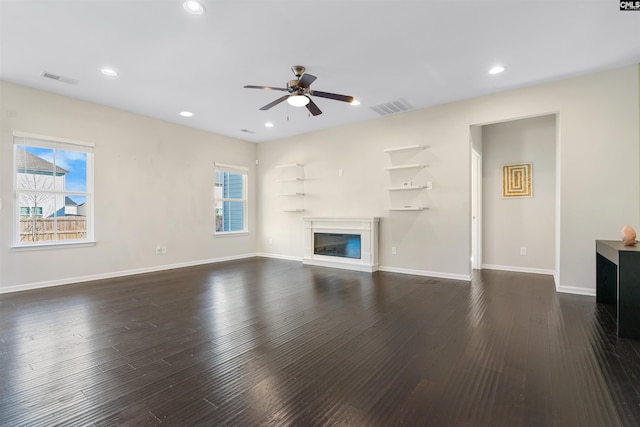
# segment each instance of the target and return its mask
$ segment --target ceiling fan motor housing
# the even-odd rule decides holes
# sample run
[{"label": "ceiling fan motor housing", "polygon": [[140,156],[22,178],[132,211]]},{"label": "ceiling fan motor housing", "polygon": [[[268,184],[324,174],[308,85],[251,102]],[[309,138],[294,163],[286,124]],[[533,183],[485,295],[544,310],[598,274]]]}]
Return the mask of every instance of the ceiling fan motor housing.
[{"label": "ceiling fan motor housing", "polygon": [[287,83],[287,88],[290,93],[294,93],[303,94],[305,93],[305,89],[299,87],[299,80],[295,79],[297,80],[292,80]]}]

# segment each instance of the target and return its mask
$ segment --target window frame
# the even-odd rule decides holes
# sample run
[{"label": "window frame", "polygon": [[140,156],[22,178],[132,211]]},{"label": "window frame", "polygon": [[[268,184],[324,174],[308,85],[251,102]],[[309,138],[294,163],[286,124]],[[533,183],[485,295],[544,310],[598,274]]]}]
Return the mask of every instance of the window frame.
[{"label": "window frame", "polygon": [[[12,160],[13,166],[12,170],[13,176],[13,234],[12,249],[16,251],[85,246],[95,246],[94,221],[95,223],[94,206],[94,144],[66,139],[17,131],[13,131],[13,156]],[[86,210],[85,214],[86,226],[86,238],[77,239],[51,240],[29,242],[20,241],[21,218],[20,193],[40,193],[63,197],[77,195],[85,198]],[[85,191],[62,189],[35,190],[19,188],[17,154],[19,146],[32,147],[63,151],[83,152],[86,156],[86,186]]]},{"label": "window frame", "polygon": [[[213,205],[214,211],[214,236],[219,237],[246,235],[249,233],[248,208],[248,190],[249,168],[244,166],[240,166],[222,163],[214,163],[213,184],[214,189],[213,194],[214,201]],[[243,230],[229,231],[217,231],[216,228],[216,207],[219,201],[223,203],[226,202],[242,202]],[[233,198],[217,197],[216,192],[217,183],[216,180],[216,172],[226,172],[241,175],[242,177],[242,199]],[[223,190],[221,194],[225,194]]]}]

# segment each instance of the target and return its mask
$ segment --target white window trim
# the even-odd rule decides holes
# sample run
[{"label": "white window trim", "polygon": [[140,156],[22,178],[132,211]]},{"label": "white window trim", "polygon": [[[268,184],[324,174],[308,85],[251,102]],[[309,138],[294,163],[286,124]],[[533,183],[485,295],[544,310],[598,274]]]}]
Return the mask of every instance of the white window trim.
[{"label": "white window trim", "polygon": [[[94,150],[95,144],[73,140],[17,131],[13,131],[12,143],[13,147],[12,163],[13,167],[12,173],[13,189],[13,225],[14,233],[11,247],[13,251],[23,251],[32,250],[92,246],[96,245],[94,230],[94,198],[95,193],[94,184]],[[87,153],[86,168],[87,192],[64,191],[63,194],[80,194],[86,197],[89,204],[89,210],[87,216],[86,239],[80,240],[69,240],[34,242],[30,243],[20,242],[20,226],[19,222],[20,210],[18,199],[16,153],[18,145],[32,146],[42,148],[64,150],[66,145],[68,150],[80,150]],[[17,141],[22,137],[22,142]]]},{"label": "white window trim", "polygon": [[[249,168],[245,166],[241,166],[215,162],[214,165],[214,237],[227,237],[244,236],[249,235],[248,201],[248,192]],[[244,218],[243,230],[237,231],[215,231],[215,207],[218,200],[215,195],[215,173],[217,171],[234,173],[243,175],[243,199],[226,199],[224,198],[220,199],[222,202],[227,201],[243,202],[243,220]]]}]

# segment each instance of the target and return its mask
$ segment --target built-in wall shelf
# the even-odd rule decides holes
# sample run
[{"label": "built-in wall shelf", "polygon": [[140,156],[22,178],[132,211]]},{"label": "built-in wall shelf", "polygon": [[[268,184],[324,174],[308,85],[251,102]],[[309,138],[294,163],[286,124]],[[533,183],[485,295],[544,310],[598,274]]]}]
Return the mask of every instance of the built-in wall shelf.
[{"label": "built-in wall shelf", "polygon": [[278,196],[302,196],[306,193],[300,192],[293,192],[291,193],[281,193],[275,194]]},{"label": "built-in wall shelf", "polygon": [[423,150],[428,148],[428,146],[422,145],[412,145],[408,146],[398,147],[389,148],[385,148],[383,151],[388,153],[404,151],[419,150]]},{"label": "built-in wall shelf", "polygon": [[404,165],[397,165],[384,167],[384,170],[390,171],[393,170],[412,169],[419,168],[423,168],[427,166],[423,164],[406,164]]},{"label": "built-in wall shelf", "polygon": [[410,206],[406,207],[395,207],[387,209],[390,211],[420,211],[429,209],[426,207],[415,207]]}]

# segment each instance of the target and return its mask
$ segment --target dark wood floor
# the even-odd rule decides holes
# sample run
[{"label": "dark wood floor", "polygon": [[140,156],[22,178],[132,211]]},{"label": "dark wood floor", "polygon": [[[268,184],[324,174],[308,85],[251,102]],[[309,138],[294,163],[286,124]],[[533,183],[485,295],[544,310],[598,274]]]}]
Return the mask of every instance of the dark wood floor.
[{"label": "dark wood floor", "polygon": [[640,346],[638,341],[616,338],[610,309],[596,305],[592,297],[556,294],[550,276],[490,271],[478,272],[470,283],[388,273],[371,274],[304,266],[297,262],[258,258],[199,267],[12,294],[0,295],[0,426],[219,425],[490,426],[640,426]]}]

